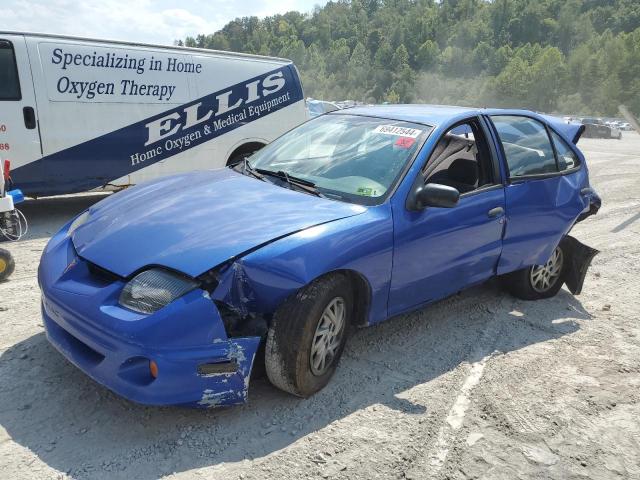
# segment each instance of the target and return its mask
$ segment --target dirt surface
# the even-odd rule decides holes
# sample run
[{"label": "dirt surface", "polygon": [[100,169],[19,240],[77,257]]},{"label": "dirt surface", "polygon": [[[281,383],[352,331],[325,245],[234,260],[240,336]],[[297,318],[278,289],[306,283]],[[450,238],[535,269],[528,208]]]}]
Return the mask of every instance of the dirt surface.
[{"label": "dirt surface", "polygon": [[622,141],[583,139],[580,144],[588,158],[593,184],[604,200],[600,213],[574,228],[575,237],[603,252],[595,258],[581,296],[575,298],[564,289],[554,299],[527,303],[505,295],[495,282],[475,288],[423,310],[356,333],[350,340],[336,376],[326,389],[307,401],[278,392],[264,380],[253,382],[247,406],[205,411],[170,408],[148,408],[129,403],[99,386],[67,362],[46,341],[41,323],[36,272],[40,255],[49,236],[75,214],[102,197],[95,194],[28,202],[23,209],[32,223],[28,240],[7,246],[16,257],[17,269],[11,280],[0,285],[0,478],[152,479],[164,476],[183,479],[346,478],[410,478],[585,479],[640,478],[640,189],[640,135],[626,132]]}]

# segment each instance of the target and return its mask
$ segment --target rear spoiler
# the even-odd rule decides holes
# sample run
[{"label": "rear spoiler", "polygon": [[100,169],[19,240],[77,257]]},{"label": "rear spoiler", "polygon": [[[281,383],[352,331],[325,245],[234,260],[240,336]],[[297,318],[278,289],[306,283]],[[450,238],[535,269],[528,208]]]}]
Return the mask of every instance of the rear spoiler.
[{"label": "rear spoiler", "polygon": [[572,142],[576,145],[584,132],[586,128],[585,125],[581,124],[565,124],[569,127],[573,126],[574,127],[573,132],[573,136],[570,137]]},{"label": "rear spoiler", "polygon": [[574,144],[577,144],[585,130],[585,125],[578,123],[567,123],[558,117],[550,116],[542,115],[552,127],[568,139]]}]

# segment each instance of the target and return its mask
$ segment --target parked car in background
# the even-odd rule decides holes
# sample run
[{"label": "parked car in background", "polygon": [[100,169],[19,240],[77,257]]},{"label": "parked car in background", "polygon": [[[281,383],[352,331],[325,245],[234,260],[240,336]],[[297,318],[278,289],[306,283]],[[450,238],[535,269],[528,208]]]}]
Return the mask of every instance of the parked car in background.
[{"label": "parked car in background", "polygon": [[601,201],[590,185],[585,157],[575,145],[585,127],[527,111],[396,105],[342,109],[310,120],[232,167],[167,177],[119,192],[96,204],[63,227],[47,244],[39,269],[43,317],[48,339],[64,356],[97,381],[131,400],[148,404],[176,404],[205,407],[245,402],[252,368],[257,352],[263,352],[268,378],[277,388],[306,398],[323,388],[331,380],[352,328],[376,324],[401,313],[410,311],[497,276],[511,294],[528,301],[553,297],[564,284],[577,295],[595,251],[568,235],[574,224],[597,212]]},{"label": "parked car in background", "polygon": [[42,34],[0,32],[0,153],[11,161],[13,186],[32,197],[72,193],[99,188],[119,188],[161,176],[199,169],[224,167],[228,162],[255,151],[306,120],[303,91],[296,68],[289,60],[261,56],[173,46],[160,46]]},{"label": "parked car in background", "polygon": [[622,135],[621,130],[614,126],[606,124],[602,119],[593,117],[585,117],[580,119],[580,121],[585,127],[584,138],[622,139]]}]

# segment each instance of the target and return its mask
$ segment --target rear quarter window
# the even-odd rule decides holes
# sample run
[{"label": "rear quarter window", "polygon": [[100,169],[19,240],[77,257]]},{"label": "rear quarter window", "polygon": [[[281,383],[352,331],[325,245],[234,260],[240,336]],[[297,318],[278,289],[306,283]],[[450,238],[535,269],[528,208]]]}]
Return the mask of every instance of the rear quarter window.
[{"label": "rear quarter window", "polygon": [[522,116],[504,116],[491,116],[503,147],[509,171],[510,177],[514,178],[523,176],[544,174],[557,172],[555,155],[545,126],[541,123],[531,118]]},{"label": "rear quarter window", "polygon": [[13,101],[21,99],[21,94],[17,67],[14,50],[11,42],[4,40],[0,40],[0,101]]},{"label": "rear quarter window", "polygon": [[576,154],[570,147],[559,135],[552,131],[551,134],[558,158],[558,167],[559,171],[569,170],[576,167],[580,164],[579,158]]}]

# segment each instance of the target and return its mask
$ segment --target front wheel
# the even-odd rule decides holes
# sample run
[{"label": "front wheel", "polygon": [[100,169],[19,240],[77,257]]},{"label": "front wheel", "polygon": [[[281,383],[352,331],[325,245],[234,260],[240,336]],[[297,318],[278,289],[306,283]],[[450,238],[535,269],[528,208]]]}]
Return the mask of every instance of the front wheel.
[{"label": "front wheel", "polygon": [[309,397],[323,388],[332,377],[344,348],[352,320],[353,310],[353,296],[350,283],[345,275],[333,275],[317,280],[283,303],[274,314],[268,333],[265,351],[265,364],[267,375],[272,384],[285,391],[301,397]]},{"label": "front wheel", "polygon": [[555,296],[562,287],[565,267],[565,253],[559,245],[553,252],[548,261],[542,265],[536,265],[505,275],[503,279],[503,283],[509,292],[518,298],[525,300],[535,300],[549,298]]}]

